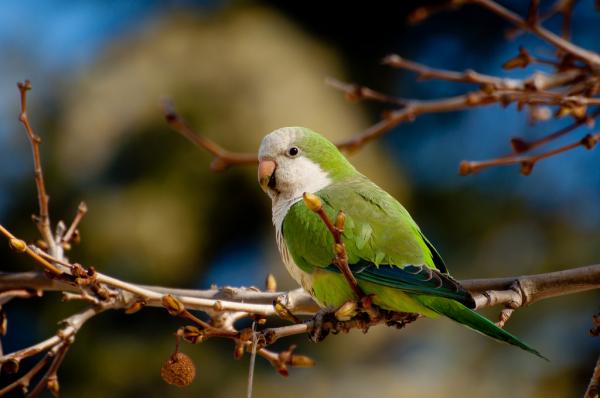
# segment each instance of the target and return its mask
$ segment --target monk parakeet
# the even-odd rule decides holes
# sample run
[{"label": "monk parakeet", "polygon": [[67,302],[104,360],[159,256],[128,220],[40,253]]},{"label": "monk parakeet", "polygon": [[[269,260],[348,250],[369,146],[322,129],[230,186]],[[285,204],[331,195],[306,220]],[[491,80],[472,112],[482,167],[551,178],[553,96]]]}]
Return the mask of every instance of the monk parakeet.
[{"label": "monk parakeet", "polygon": [[449,275],[442,258],[421,231],[406,209],[394,198],[356,170],[331,142],[312,130],[301,127],[285,127],[268,134],[262,141],[259,152],[258,180],[262,188],[272,199],[272,215],[278,247],[284,264],[291,275],[314,299],[321,307],[333,310],[358,298],[334,263],[334,239],[322,220],[306,206],[303,200],[303,193],[313,193],[319,197],[325,212],[333,220],[339,210],[343,210],[346,216],[342,238],[346,248],[349,267],[363,292],[371,297],[374,304],[385,310],[419,314],[433,319],[442,315],[492,338],[512,344],[541,357],[537,351],[474,311],[475,303],[471,294]]}]

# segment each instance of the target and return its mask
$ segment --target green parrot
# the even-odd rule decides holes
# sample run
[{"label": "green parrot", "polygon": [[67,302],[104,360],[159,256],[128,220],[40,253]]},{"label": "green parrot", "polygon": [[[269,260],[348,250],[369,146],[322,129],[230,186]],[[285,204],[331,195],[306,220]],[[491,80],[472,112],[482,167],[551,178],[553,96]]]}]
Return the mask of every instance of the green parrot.
[{"label": "green parrot", "polygon": [[272,215],[278,247],[284,264],[291,275],[314,299],[322,308],[332,311],[348,302],[359,299],[334,263],[334,239],[319,216],[307,208],[303,200],[303,193],[313,193],[319,197],[328,216],[334,220],[338,211],[343,210],[346,216],[342,237],[346,248],[349,266],[361,290],[371,297],[374,304],[386,310],[419,314],[431,318],[436,318],[442,315],[490,337],[516,346],[545,359],[540,353],[473,310],[476,305],[471,294],[449,275],[441,256],[423,234],[406,209],[394,198],[356,170],[330,141],[310,129],[301,127],[285,127],[268,134],[262,141],[259,152],[258,180],[261,187],[272,199]]}]

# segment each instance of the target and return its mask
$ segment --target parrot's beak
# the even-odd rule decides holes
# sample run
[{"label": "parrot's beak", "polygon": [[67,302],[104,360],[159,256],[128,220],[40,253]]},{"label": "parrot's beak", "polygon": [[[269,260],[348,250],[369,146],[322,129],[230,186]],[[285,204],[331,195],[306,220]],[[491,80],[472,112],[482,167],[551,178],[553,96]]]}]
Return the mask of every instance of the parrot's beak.
[{"label": "parrot's beak", "polygon": [[262,190],[266,193],[269,187],[270,188],[274,189],[276,183],[275,178],[275,174],[276,164],[274,160],[266,158],[262,158],[264,159],[260,159],[258,167],[258,180]]}]

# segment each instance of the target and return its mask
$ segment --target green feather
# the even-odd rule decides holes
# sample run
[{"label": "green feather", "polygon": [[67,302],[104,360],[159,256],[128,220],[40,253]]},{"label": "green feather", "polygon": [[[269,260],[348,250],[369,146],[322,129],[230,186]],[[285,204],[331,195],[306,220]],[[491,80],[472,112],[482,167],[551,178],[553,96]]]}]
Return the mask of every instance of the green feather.
[{"label": "green feather", "polygon": [[497,326],[491,321],[474,311],[457,302],[452,300],[428,296],[419,296],[415,298],[427,307],[438,313],[447,317],[478,332],[500,341],[516,346],[541,358],[547,361],[549,359],[545,357],[536,350],[505,330]]}]

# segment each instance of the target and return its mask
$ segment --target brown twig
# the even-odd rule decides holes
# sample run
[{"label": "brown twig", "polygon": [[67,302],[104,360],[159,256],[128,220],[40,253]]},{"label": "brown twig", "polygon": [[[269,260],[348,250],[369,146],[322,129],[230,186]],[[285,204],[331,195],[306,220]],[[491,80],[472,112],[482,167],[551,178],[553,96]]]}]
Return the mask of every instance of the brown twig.
[{"label": "brown twig", "polygon": [[64,246],[65,243],[70,243],[75,235],[80,222],[87,212],[88,210],[87,206],[85,202],[80,202],[79,206],[78,206],[76,214],[70,226],[62,237],[61,242]]},{"label": "brown twig", "polygon": [[489,85],[497,89],[508,89],[517,90],[524,89],[525,85],[523,81],[519,79],[503,78],[482,74],[470,69],[463,72],[459,72],[434,68],[403,58],[395,54],[390,54],[382,60],[382,64],[398,69],[404,69],[417,73],[417,80],[428,80],[435,79],[453,82],[471,83],[483,85]]},{"label": "brown twig", "polygon": [[70,341],[66,341],[55,347],[55,349],[50,352],[53,359],[47,371],[38,382],[34,388],[27,396],[27,398],[37,398],[45,389],[49,389],[52,392],[54,396],[58,396],[60,391],[58,380],[57,373],[60,366],[64,360],[67,351],[72,344],[72,340]]},{"label": "brown twig", "polygon": [[575,130],[579,127],[585,124],[588,124],[600,116],[600,108],[592,112],[586,117],[576,120],[571,124],[541,138],[533,141],[528,142],[518,138],[511,139],[511,144],[515,153],[523,153],[537,148],[547,144]]},{"label": "brown twig", "polygon": [[600,394],[600,357],[599,357],[594,368],[591,378],[583,398],[597,398]]},{"label": "brown twig", "polygon": [[583,61],[594,68],[600,68],[600,55],[594,52],[583,48],[576,45],[570,41],[557,35],[543,27],[539,23],[531,24],[517,14],[511,11],[492,0],[469,0],[470,3],[476,4],[481,6],[524,30],[535,34],[545,41],[563,51],[570,54],[576,58]]},{"label": "brown twig", "polygon": [[382,120],[362,132],[347,140],[337,143],[339,149],[349,153],[355,152],[366,144],[378,138],[398,125],[403,122],[410,121],[414,121],[419,115],[431,113],[439,113],[455,111],[473,107],[481,106],[493,103],[498,102],[499,98],[480,92],[471,92],[466,94],[447,98],[431,100],[413,100],[403,108],[389,112]]},{"label": "brown twig", "polygon": [[249,165],[258,163],[258,158],[256,154],[231,152],[223,148],[211,140],[193,130],[185,120],[176,111],[171,101],[165,99],[162,102],[162,107],[165,119],[171,128],[183,136],[198,147],[205,150],[213,156],[213,160],[211,163],[211,171],[222,171],[234,165]]},{"label": "brown twig", "polygon": [[[550,75],[543,74],[538,72],[525,79],[503,78],[479,73],[470,69],[460,72],[434,68],[403,58],[396,54],[392,54],[385,57],[382,62],[386,65],[399,69],[404,69],[417,73],[418,80],[427,80],[434,79],[454,82],[478,84],[481,85],[484,91],[497,90],[518,90],[541,91],[552,89],[572,82],[581,77],[583,72],[579,69],[573,68],[557,73]],[[527,58],[521,62],[525,65],[534,59],[522,48],[518,59]]]},{"label": "brown twig", "polygon": [[344,92],[348,101],[369,100],[396,105],[402,107],[407,105],[411,102],[405,99],[394,97],[374,90],[368,87],[344,82],[333,78],[326,78],[325,83],[330,86]]},{"label": "brown twig", "polygon": [[[563,22],[561,30],[561,35],[565,40],[569,40],[571,27],[572,11],[577,1],[575,0],[556,0],[554,4],[546,11],[542,14],[538,16],[537,23],[541,24],[558,14],[563,14]],[[523,33],[523,30],[517,27],[515,27],[508,30],[507,35],[509,39],[513,40],[521,34]]]},{"label": "brown twig", "polygon": [[331,234],[334,240],[334,250],[335,256],[334,263],[338,268],[358,298],[363,298],[365,295],[359,286],[357,281],[349,268],[347,255],[344,243],[342,239],[342,235],[344,228],[345,220],[345,216],[342,210],[339,211],[334,224],[324,210],[321,199],[314,194],[305,192],[303,195],[305,205],[312,211],[319,216]]},{"label": "brown twig", "polygon": [[520,155],[512,155],[489,160],[477,161],[463,161],[460,163],[459,170],[460,175],[468,175],[489,167],[509,165],[521,164],[520,172],[524,175],[530,175],[535,164],[539,161],[573,149],[581,146],[589,150],[594,148],[600,139],[600,133],[594,134],[588,134],[581,139],[575,142],[535,155],[526,156]]},{"label": "brown twig", "polygon": [[20,386],[24,393],[26,392],[32,380],[48,363],[50,358],[48,354],[47,354],[41,359],[26,373],[10,384],[1,389],[0,390],[0,397],[7,394],[16,388]]},{"label": "brown twig", "polygon": [[49,272],[54,275],[59,275],[63,272],[53,264],[49,262],[40,256],[33,250],[22,240],[15,237],[11,232],[7,230],[4,226],[0,225],[0,233],[4,235],[9,241],[9,244],[12,249],[18,252],[25,253],[28,255]]},{"label": "brown twig", "polygon": [[48,204],[49,198],[46,192],[41,162],[40,149],[41,138],[33,131],[28,118],[27,109],[27,93],[31,88],[30,80],[26,80],[17,84],[20,94],[20,100],[21,108],[19,116],[19,120],[23,125],[27,133],[31,146],[33,155],[35,180],[38,194],[39,214],[36,220],[36,224],[44,240],[48,246],[50,251],[54,253],[55,247],[55,242],[51,230],[49,217]]}]

